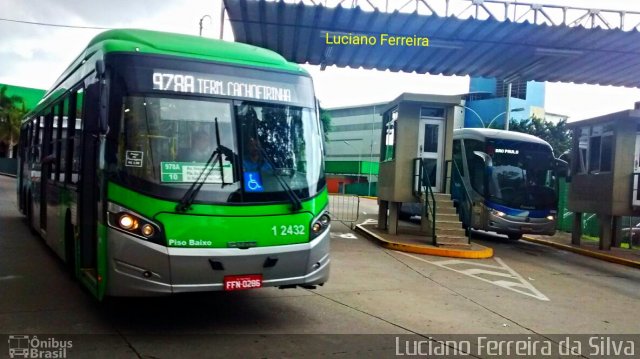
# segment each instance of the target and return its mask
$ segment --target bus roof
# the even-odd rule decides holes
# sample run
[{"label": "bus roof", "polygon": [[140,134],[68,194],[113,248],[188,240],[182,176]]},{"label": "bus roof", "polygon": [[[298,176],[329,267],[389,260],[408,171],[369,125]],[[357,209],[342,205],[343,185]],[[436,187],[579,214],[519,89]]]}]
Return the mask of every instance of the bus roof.
[{"label": "bus roof", "polygon": [[102,47],[105,53],[114,52],[131,52],[179,56],[197,59],[260,66],[290,71],[307,73],[299,65],[288,62],[285,58],[273,51],[246,44],[213,39],[197,36],[138,29],[117,29],[106,31],[94,37],[88,45],[87,49],[97,46]]},{"label": "bus roof", "polygon": [[529,134],[513,131],[508,131],[495,129],[477,128],[464,128],[454,130],[454,139],[463,138],[472,138],[480,140],[484,140],[488,138],[519,141],[542,144],[550,147],[549,143],[535,136]]},{"label": "bus roof", "polygon": [[61,84],[72,74],[85,66],[94,66],[96,58],[92,55],[98,53],[132,53],[175,56],[198,60],[253,66],[308,75],[307,71],[299,65],[288,61],[276,52],[250,45],[189,35],[139,29],[116,29],[103,32],[94,37],[82,52],[68,67],[47,92],[39,104],[46,105],[57,96],[53,95]]}]

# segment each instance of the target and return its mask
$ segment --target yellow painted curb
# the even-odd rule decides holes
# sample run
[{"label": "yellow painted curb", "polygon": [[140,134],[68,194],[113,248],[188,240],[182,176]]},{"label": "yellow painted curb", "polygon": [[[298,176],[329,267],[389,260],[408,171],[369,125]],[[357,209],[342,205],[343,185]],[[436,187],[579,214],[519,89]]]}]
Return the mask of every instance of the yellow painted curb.
[{"label": "yellow painted curb", "polygon": [[376,200],[379,198],[375,196],[358,196],[361,198]]},{"label": "yellow painted curb", "polygon": [[523,239],[535,243],[545,245],[568,251],[579,254],[602,260],[618,264],[636,268],[640,268],[640,262],[635,261],[597,252],[592,251],[587,249],[574,247],[569,245],[562,244],[551,241],[524,236],[523,235]]},{"label": "yellow painted curb", "polygon": [[356,229],[370,238],[375,240],[384,247],[389,249],[412,253],[447,257],[473,259],[482,259],[491,258],[493,255],[493,248],[482,246],[475,244],[475,245],[484,248],[480,250],[471,250],[447,248],[442,248],[431,246],[407,244],[387,240],[368,230],[361,225],[356,225]]}]

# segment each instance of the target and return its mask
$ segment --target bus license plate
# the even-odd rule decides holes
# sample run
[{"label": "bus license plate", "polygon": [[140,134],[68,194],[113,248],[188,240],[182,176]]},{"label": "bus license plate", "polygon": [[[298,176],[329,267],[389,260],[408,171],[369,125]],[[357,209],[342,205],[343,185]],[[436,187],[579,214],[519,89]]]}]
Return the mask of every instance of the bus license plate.
[{"label": "bus license plate", "polygon": [[258,288],[262,287],[262,274],[253,274],[251,275],[246,275],[224,276],[224,290],[227,291],[242,290]]}]

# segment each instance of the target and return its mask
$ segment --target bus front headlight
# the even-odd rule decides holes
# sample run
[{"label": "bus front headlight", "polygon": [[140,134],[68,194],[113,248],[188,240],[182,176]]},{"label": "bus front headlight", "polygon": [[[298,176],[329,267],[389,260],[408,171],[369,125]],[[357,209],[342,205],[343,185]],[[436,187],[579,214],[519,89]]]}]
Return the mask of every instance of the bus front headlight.
[{"label": "bus front headlight", "polygon": [[319,216],[313,221],[312,220],[311,233],[311,239],[312,239],[318,236],[328,229],[331,221],[329,214],[326,212],[324,212]]},{"label": "bus front headlight", "polygon": [[118,230],[145,240],[159,244],[164,244],[164,238],[160,225],[152,221],[133,211],[113,203],[108,203],[108,225],[113,228]]},{"label": "bus front headlight", "polygon": [[493,214],[498,217],[504,217],[506,214],[504,212],[496,210],[492,210],[492,214]]},{"label": "bus front headlight", "polygon": [[133,230],[137,229],[138,225],[138,221],[132,216],[128,214],[124,213],[119,217],[118,222],[119,226],[123,229],[128,230]]},{"label": "bus front headlight", "polygon": [[546,218],[547,220],[552,221],[556,218],[552,215],[548,215]]}]

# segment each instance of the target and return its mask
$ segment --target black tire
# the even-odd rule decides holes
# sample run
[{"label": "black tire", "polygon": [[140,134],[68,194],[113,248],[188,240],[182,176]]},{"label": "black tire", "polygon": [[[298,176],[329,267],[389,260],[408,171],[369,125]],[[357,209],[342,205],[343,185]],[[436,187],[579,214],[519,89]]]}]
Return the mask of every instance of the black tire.
[{"label": "black tire", "polygon": [[508,238],[511,240],[520,240],[522,238],[522,234],[520,233],[516,233],[518,234],[508,234]]}]

